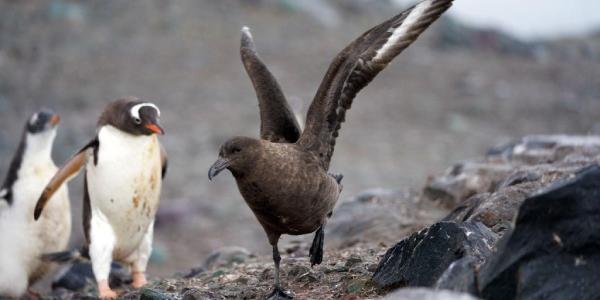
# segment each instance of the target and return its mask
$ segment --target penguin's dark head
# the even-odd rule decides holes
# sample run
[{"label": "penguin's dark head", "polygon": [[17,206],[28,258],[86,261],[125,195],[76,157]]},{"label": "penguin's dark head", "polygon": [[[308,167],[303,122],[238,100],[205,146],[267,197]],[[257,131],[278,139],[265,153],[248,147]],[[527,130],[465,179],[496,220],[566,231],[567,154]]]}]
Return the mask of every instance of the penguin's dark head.
[{"label": "penguin's dark head", "polygon": [[110,125],[115,127],[122,131],[135,135],[141,135],[164,134],[164,131],[159,123],[160,111],[158,107],[152,103],[140,100],[134,97],[126,97],[128,98],[119,99],[110,103],[106,108],[99,120],[98,126]]},{"label": "penguin's dark head", "polygon": [[208,174],[209,180],[215,177],[222,171],[225,169],[229,169],[236,178],[242,176],[251,170],[262,152],[262,145],[261,141],[253,138],[243,137],[234,137],[223,144],[220,148],[219,157],[215,163],[210,168]]},{"label": "penguin's dark head", "polygon": [[59,124],[60,120],[59,115],[50,110],[46,109],[42,109],[42,110],[33,114],[29,119],[26,124],[26,129],[29,134],[37,134],[45,132],[55,128]]}]

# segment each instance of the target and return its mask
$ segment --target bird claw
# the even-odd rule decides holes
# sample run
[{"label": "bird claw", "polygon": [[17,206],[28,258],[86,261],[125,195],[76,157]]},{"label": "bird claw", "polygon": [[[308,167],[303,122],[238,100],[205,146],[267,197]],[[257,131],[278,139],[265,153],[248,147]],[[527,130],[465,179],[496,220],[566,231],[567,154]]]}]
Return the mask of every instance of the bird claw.
[{"label": "bird claw", "polygon": [[291,292],[287,290],[285,290],[280,287],[275,287],[274,289],[269,295],[266,299],[267,300],[284,300],[293,299],[293,296]]}]

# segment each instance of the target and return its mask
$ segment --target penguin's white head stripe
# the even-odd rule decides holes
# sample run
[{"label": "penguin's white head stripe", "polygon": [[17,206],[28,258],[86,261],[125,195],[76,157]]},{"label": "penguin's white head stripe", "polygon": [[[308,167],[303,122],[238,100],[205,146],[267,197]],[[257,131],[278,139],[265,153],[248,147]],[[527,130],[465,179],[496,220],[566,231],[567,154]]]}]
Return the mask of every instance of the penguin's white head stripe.
[{"label": "penguin's white head stripe", "polygon": [[136,119],[140,119],[140,114],[139,112],[141,108],[146,107],[150,107],[154,108],[157,112],[157,114],[160,118],[160,111],[158,107],[152,103],[146,102],[147,103],[142,103],[134,105],[130,110],[130,115],[131,113],[132,118]]},{"label": "penguin's white head stripe", "polygon": [[37,113],[33,114],[29,122],[31,124],[35,124],[37,122],[39,115],[40,114]]},{"label": "penguin's white head stripe", "polygon": [[4,198],[7,194],[7,189],[4,189],[0,190],[0,198]]}]

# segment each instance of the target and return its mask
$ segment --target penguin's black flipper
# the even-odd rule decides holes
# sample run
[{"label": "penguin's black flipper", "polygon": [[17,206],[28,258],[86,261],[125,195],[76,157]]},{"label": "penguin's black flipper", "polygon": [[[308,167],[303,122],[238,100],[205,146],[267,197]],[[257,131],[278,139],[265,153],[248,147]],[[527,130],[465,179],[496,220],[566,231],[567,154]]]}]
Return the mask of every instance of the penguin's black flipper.
[{"label": "penguin's black flipper", "polygon": [[49,253],[42,254],[40,257],[41,260],[46,262],[65,263],[75,260],[80,258],[81,256],[78,250],[74,250],[70,251],[65,251]]},{"label": "penguin's black flipper", "polygon": [[38,220],[46,204],[56,191],[61,187],[63,183],[67,181],[79,173],[79,172],[85,165],[87,157],[87,149],[93,149],[94,153],[94,161],[97,162],[97,150],[100,142],[95,138],[83,148],[75,155],[62,167],[59,170],[52,178],[43,191],[36,205],[34,212],[34,219]]},{"label": "penguin's black flipper", "polygon": [[161,172],[161,178],[164,179],[166,175],[168,167],[168,160],[166,151],[163,145],[161,144],[160,143],[161,152],[160,150],[162,167]]},{"label": "penguin's black flipper", "polygon": [[87,247],[80,249],[75,249],[68,251],[55,252],[42,254],[40,257],[41,261],[59,263],[61,264],[70,262],[76,260],[85,259],[89,259],[89,252]]},{"label": "penguin's black flipper", "polygon": [[311,266],[317,265],[321,263],[323,258],[324,233],[324,230],[322,225],[315,233],[315,234],[311,247],[309,251]]}]

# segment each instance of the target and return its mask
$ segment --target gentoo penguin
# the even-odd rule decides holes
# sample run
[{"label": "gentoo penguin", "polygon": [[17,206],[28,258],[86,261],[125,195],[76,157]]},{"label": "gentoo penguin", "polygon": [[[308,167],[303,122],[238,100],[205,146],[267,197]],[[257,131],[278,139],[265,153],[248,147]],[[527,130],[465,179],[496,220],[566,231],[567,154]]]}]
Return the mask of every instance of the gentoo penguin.
[{"label": "gentoo penguin", "polygon": [[315,232],[315,236],[309,252],[311,265],[321,264],[323,253],[324,227],[339,197],[341,189],[341,176],[328,174],[330,163],[342,123],[357,93],[376,77],[395,57],[412,43],[432,23],[451,6],[452,0],[425,0],[364,33],[339,53],[330,66],[308,111],[305,129],[301,130],[276,80],[257,55],[251,35],[247,28],[243,29],[240,51],[245,68],[253,83],[259,103],[261,121],[260,138],[235,137],[225,142],[220,148],[219,157],[208,171],[209,180],[227,168],[235,178],[239,191],[265,231],[272,248],[275,267],[275,288],[268,298],[272,299],[291,298],[290,294],[281,288],[279,280],[279,269],[280,257],[277,243],[282,234],[299,235]]},{"label": "gentoo penguin", "polygon": [[35,222],[31,217],[37,200],[44,187],[58,169],[51,158],[52,147],[56,134],[56,127],[60,120],[59,115],[47,110],[43,110],[32,115],[27,122],[17,151],[10,165],[8,173],[0,191],[0,296],[17,298],[23,295],[29,286],[51,270],[51,265],[40,260],[39,256],[44,253],[64,250],[69,240],[71,231],[71,215],[67,187],[61,187],[53,196],[52,204],[48,206],[47,211],[39,221]]},{"label": "gentoo penguin", "polygon": [[112,260],[119,261],[128,265],[132,272],[134,288],[139,288],[147,283],[145,273],[152,246],[154,218],[159,204],[162,178],[166,170],[166,155],[156,135],[165,133],[159,124],[160,111],[156,105],[131,97],[111,101],[100,117],[97,126],[97,135],[62,167],[47,185],[36,206],[34,216],[36,220],[42,215],[42,210],[56,189],[85,166],[83,226],[94,274],[98,285],[99,297],[105,299],[118,296],[107,284]]}]

